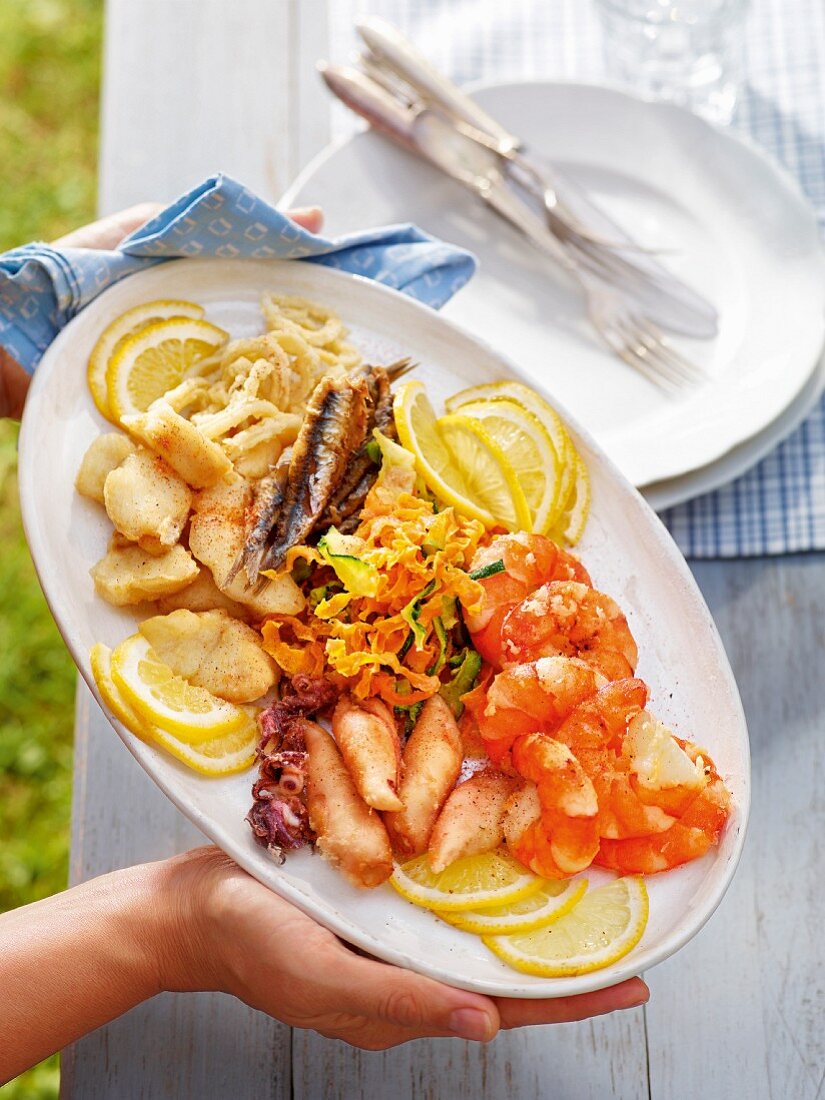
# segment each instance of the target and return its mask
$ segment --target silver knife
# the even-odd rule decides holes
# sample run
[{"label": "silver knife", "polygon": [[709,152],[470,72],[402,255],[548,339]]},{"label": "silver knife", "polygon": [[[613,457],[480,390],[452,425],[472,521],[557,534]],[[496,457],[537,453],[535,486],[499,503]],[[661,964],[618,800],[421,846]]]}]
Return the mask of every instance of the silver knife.
[{"label": "silver knife", "polygon": [[[586,239],[588,235],[612,241],[608,251],[620,265],[624,291],[638,300],[650,317],[666,328],[689,336],[708,339],[718,335],[718,313],[711,303],[676,276],[638,245],[590,199],[586,192],[562,173],[527,155],[519,139],[511,134],[464,92],[435,69],[395,28],[381,20],[372,18],[356,24],[359,33],[376,61],[387,66],[400,76],[429,104],[487,136],[497,154],[507,163],[511,164],[518,183],[528,189],[536,179],[542,181],[544,193],[540,196],[551,213],[548,198],[556,203],[564,220],[582,224],[588,232],[572,245],[585,265],[594,248],[607,247]],[[550,220],[550,226],[564,241],[563,228]]]}]

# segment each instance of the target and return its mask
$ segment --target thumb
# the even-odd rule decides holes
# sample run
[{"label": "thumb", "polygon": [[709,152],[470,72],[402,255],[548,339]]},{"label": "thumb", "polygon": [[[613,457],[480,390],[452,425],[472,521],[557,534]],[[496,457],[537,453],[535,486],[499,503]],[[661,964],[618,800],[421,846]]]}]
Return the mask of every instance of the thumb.
[{"label": "thumb", "polygon": [[404,1027],[424,1036],[455,1036],[470,1040],[487,1041],[494,1037],[500,1026],[498,1008],[492,1000],[480,995],[457,989],[407,970],[352,955],[347,974],[341,976],[348,989],[348,1004],[351,1011],[371,1019]]}]

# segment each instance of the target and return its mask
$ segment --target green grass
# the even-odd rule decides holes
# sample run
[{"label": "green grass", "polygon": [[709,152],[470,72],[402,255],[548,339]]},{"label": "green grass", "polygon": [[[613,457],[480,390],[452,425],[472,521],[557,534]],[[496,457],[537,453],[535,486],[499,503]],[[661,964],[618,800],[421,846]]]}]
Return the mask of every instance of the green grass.
[{"label": "green grass", "polygon": [[[0,911],[53,894],[66,886],[71,787],[74,669],[43,599],[23,538],[16,489],[16,426],[0,421],[0,838]],[[0,251],[32,239],[51,239],[94,217],[102,0],[4,0],[0,7]],[[0,1090],[3,1100],[51,1100],[57,1096],[59,1069],[54,1057]]]}]

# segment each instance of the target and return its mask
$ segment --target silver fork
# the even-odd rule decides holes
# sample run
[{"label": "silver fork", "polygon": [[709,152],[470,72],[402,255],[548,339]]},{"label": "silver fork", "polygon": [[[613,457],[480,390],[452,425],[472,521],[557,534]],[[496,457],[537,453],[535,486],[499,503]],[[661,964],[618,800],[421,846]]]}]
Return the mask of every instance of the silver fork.
[{"label": "silver fork", "polygon": [[684,357],[670,344],[660,328],[641,313],[638,307],[618,289],[584,268],[550,231],[542,220],[516,198],[500,178],[482,176],[471,183],[487,204],[522,230],[534,246],[552,256],[571,276],[584,291],[588,316],[595,330],[609,349],[626,363],[663,388],[674,389],[704,380],[706,376],[701,368]]}]

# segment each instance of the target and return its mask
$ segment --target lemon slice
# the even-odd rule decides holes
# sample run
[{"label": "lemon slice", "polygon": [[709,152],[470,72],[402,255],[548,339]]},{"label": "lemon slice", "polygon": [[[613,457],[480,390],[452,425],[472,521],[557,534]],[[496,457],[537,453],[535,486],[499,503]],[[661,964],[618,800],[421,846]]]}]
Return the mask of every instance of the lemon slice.
[{"label": "lemon slice", "polygon": [[470,417],[479,422],[503,453],[516,475],[530,509],[532,518],[532,532],[544,532],[552,526],[560,511],[559,491],[562,486],[562,471],[555,447],[548,431],[539,419],[521,405],[507,398],[491,400],[480,400],[469,402],[461,406],[460,415]]},{"label": "lemon slice", "polygon": [[491,400],[506,399],[519,404],[541,422],[551,439],[561,465],[566,465],[571,442],[564,423],[559,415],[552,406],[529,387],[516,381],[498,381],[468,388],[452,396],[445,401],[445,407],[448,413],[454,413],[462,411],[464,405],[481,400]]},{"label": "lemon slice", "polygon": [[129,704],[112,680],[111,671],[111,650],[101,643],[97,643],[90,652],[90,661],[92,673],[103,700],[118,720],[137,736],[144,740],[151,739],[151,729]]},{"label": "lemon slice", "polygon": [[558,977],[578,975],[606,967],[625,956],[640,940],[648,920],[648,895],[641,877],[631,876],[617,879],[586,894],[572,910],[549,926],[525,933],[501,936],[482,936],[483,941],[498,957],[519,971],[539,976]]},{"label": "lemon slice", "polygon": [[260,736],[256,723],[250,719],[246,726],[221,736],[194,744],[187,743],[158,728],[152,731],[153,739],[179,760],[201,774],[213,777],[225,776],[246,770],[254,764],[256,757],[256,747]]},{"label": "lemon slice", "polygon": [[472,499],[464,478],[439,431],[434,413],[421,382],[409,381],[397,389],[394,401],[394,416],[401,444],[415,455],[417,471],[433,494],[463,514],[476,518],[489,527],[495,525],[496,519],[490,511],[479,502]]},{"label": "lemon slice", "polygon": [[455,913],[445,912],[437,913],[445,921],[465,931],[486,935],[522,933],[545,927],[570,911],[581,899],[587,888],[587,881],[582,879],[561,881],[546,881],[538,891],[519,901],[505,905],[482,910],[474,910]]},{"label": "lemon slice", "polygon": [[151,321],[173,317],[201,318],[204,312],[202,307],[194,303],[182,300],[158,300],[137,306],[127,311],[109,324],[98,339],[90,355],[87,374],[88,385],[98,410],[108,419],[113,419],[108,400],[106,373],[110,357],[119,341],[125,336],[138,330]]},{"label": "lemon slice", "polygon": [[218,351],[229,337],[225,331],[201,319],[195,318],[172,317],[165,320],[153,321],[120,341],[109,359],[106,375],[108,404],[113,418],[118,421],[124,416],[146,411],[150,404],[180,382],[198,362]]},{"label": "lemon slice", "polygon": [[436,873],[431,870],[427,853],[396,867],[389,881],[398,892],[408,900],[422,907],[443,912],[453,912],[504,905],[518,901],[540,890],[545,881],[527,870],[507,853],[495,851],[465,857],[455,861],[442,872]]},{"label": "lemon slice", "polygon": [[505,454],[479,421],[467,416],[455,414],[440,418],[436,423],[439,431],[463,477],[471,499],[481,503],[497,520],[511,531],[532,530],[532,515],[523,490],[514,470]]},{"label": "lemon slice", "polygon": [[589,514],[592,493],[589,475],[585,463],[574,447],[570,467],[573,474],[572,480],[560,514],[551,530],[547,533],[558,542],[565,542],[570,545],[577,543],[585,528]]},{"label": "lemon slice", "polygon": [[121,643],[111,656],[112,680],[141,720],[184,742],[196,744],[236,730],[247,725],[250,720],[246,711],[213,695],[203,688],[191,684],[158,659],[144,635],[136,634]]},{"label": "lemon slice", "polygon": [[213,776],[229,775],[246,769],[254,763],[259,733],[255,722],[247,716],[247,726],[194,745],[183,741],[160,729],[145,722],[129,704],[111,677],[111,651],[100,642],[91,649],[90,658],[93,675],[104,701],[112,712],[130,731],[143,740],[156,742],[185,764],[204,775]]}]

